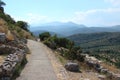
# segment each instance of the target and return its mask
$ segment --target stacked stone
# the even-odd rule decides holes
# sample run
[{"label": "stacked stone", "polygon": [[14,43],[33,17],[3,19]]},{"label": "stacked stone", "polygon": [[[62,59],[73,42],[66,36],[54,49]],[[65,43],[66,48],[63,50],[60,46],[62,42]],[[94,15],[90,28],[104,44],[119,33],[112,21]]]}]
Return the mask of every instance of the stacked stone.
[{"label": "stacked stone", "polygon": [[6,57],[4,62],[3,63],[0,67],[0,73],[1,77],[0,75],[1,79],[0,80],[3,78],[7,78],[5,77],[9,78],[8,77],[10,78],[7,80],[10,80],[13,75],[14,72],[17,64],[20,64],[25,57],[25,52],[23,50],[19,49],[20,50],[16,50],[16,52],[12,54],[10,54]]}]

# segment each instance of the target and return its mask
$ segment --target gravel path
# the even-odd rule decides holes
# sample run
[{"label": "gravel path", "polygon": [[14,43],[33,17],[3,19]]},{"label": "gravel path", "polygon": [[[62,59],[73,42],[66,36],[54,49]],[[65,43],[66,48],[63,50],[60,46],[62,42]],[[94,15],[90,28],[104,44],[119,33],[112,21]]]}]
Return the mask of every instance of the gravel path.
[{"label": "gravel path", "polygon": [[37,42],[30,40],[28,40],[28,47],[29,47],[31,51],[31,55],[29,59],[27,64],[21,74],[19,78],[15,79],[18,80],[57,80],[56,75],[54,72],[54,70],[50,61],[47,55],[48,51],[47,50],[42,43]]}]

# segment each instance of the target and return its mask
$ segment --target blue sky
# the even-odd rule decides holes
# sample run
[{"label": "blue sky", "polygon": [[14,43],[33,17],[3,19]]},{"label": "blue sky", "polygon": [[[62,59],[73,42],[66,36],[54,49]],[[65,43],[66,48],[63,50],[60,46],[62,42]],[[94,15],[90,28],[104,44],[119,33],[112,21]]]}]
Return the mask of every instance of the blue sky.
[{"label": "blue sky", "polygon": [[4,0],[5,4],[6,2],[5,11],[6,13],[11,15],[15,20],[22,20],[26,21],[31,25],[39,25],[45,23],[58,21],[61,22],[70,22],[70,21],[74,22],[78,24],[83,24],[89,26],[106,26],[119,25],[120,23],[120,0]]}]

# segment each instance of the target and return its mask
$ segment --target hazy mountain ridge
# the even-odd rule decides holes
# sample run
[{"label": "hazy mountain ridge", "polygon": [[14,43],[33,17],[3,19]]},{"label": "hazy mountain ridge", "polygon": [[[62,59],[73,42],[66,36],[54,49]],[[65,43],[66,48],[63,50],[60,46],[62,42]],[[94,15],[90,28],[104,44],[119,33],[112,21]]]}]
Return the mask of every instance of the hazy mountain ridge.
[{"label": "hazy mountain ridge", "polygon": [[64,23],[56,22],[52,22],[54,23],[49,23],[41,25],[42,26],[35,27],[31,27],[30,30],[36,35],[37,34],[38,36],[39,32],[40,34],[42,30],[42,32],[45,31],[52,32],[52,33],[64,36],[68,36],[81,33],[89,33],[104,32],[120,32],[120,25],[113,26],[107,27],[88,27],[84,25],[74,24],[76,23],[70,22]]}]

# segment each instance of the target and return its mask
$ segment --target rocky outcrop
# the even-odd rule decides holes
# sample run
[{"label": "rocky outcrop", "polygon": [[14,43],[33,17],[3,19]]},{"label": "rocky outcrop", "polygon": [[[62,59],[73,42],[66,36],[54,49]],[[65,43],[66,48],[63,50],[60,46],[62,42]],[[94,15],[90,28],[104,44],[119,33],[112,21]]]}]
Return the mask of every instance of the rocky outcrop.
[{"label": "rocky outcrop", "polygon": [[77,72],[79,71],[79,67],[78,63],[73,62],[69,62],[65,64],[65,66],[66,70],[70,71]]},{"label": "rocky outcrop", "polygon": [[[9,51],[10,53],[5,59],[3,63],[2,64],[1,66],[0,64],[0,80],[6,80],[7,77],[7,80],[11,80],[14,74],[14,71],[15,73],[17,69],[22,66],[23,61],[26,60],[26,51],[23,49],[21,49],[19,48],[6,45],[2,45],[1,47],[0,45],[0,51],[2,51],[3,49],[4,52]],[[7,50],[4,50],[5,49]]]},{"label": "rocky outcrop", "polygon": [[[112,80],[120,80],[120,74],[117,74],[108,70],[108,69],[103,67],[101,64],[102,61],[99,60],[94,57],[92,57],[86,54],[81,54],[84,55],[85,55],[85,61],[88,66],[92,68],[93,68],[100,73],[105,74],[107,79]],[[105,78],[102,80],[107,80]]]},{"label": "rocky outcrop", "polygon": [[0,33],[0,43],[5,43],[7,38],[6,37],[5,33]]},{"label": "rocky outcrop", "polygon": [[56,51],[58,51],[61,56],[64,56],[64,53],[68,52],[69,50],[63,47],[59,47],[61,48],[57,48]]},{"label": "rocky outcrop", "polygon": [[27,40],[25,39],[18,39],[10,41],[8,41],[5,34],[3,33],[1,33],[0,36],[0,44],[1,42],[0,47],[0,55],[3,55],[1,54],[7,55],[4,61],[0,66],[0,80],[13,80],[14,75],[18,74],[16,73],[20,71],[18,70],[21,69],[21,68],[24,64],[25,63],[27,62],[26,58],[26,54],[29,53],[29,50],[27,46],[26,47]]}]

